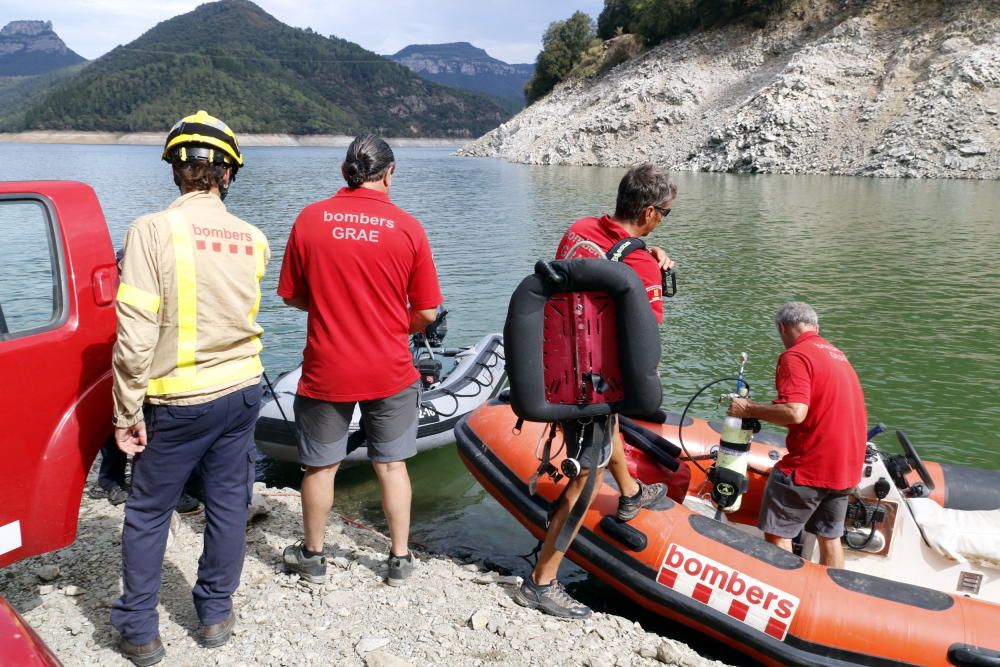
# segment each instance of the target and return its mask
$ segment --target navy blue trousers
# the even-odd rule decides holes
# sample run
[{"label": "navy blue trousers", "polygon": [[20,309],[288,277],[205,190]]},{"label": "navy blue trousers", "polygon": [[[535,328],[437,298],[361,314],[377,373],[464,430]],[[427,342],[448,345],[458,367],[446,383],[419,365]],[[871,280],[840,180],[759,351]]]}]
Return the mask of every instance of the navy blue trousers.
[{"label": "navy blue trousers", "polygon": [[[118,447],[112,435],[102,447],[97,484],[101,488],[108,492],[116,485],[127,489],[126,476],[127,457]],[[184,486],[184,492],[204,502],[204,495],[202,487],[202,481],[196,468]]]},{"label": "navy blue trousers", "polygon": [[116,485],[125,486],[127,456],[118,448],[113,436],[102,446],[98,480],[98,486],[106,491],[110,490]]},{"label": "navy blue trousers", "polygon": [[253,491],[255,455],[253,435],[261,398],[260,386],[252,386],[196,406],[144,406],[148,447],[133,460],[131,492],[126,502],[122,546],[123,593],[112,606],[111,623],[133,645],[151,641],[159,635],[157,605],[170,519],[187,479],[196,469],[203,479],[206,524],[203,549],[193,590],[194,606],[203,625],[222,622],[232,609],[232,596],[239,584],[244,559],[247,509]]}]

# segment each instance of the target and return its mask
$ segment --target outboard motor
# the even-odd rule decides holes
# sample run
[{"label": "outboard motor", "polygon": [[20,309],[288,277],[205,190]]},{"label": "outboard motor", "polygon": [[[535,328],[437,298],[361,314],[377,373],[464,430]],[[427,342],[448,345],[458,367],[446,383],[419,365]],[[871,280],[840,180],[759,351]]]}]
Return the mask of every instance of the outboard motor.
[{"label": "outboard motor", "polygon": [[429,389],[434,385],[441,381],[443,365],[439,359],[432,357],[421,357],[416,363],[416,367],[419,373],[423,389]]},{"label": "outboard motor", "polygon": [[422,331],[411,334],[411,346],[415,349],[424,348],[428,349],[432,347],[439,348],[443,346],[443,341],[448,331],[446,319],[449,311],[445,310],[439,305],[436,319]]},{"label": "outboard motor", "polygon": [[[723,512],[735,512],[740,508],[743,494],[747,491],[749,480],[747,474],[749,449],[753,434],[762,430],[759,420],[727,416],[722,428],[716,462],[710,471],[708,477],[713,486],[711,497],[716,507]],[[745,364],[748,358],[747,352],[743,352],[735,394],[724,395],[722,398],[748,397],[749,393],[743,381]]]},{"label": "outboard motor", "polygon": [[444,339],[448,330],[446,318],[449,312],[438,305],[438,312],[435,321],[427,326],[424,333],[428,343],[433,347],[442,347]]},{"label": "outboard motor", "polygon": [[[411,337],[411,347],[414,358],[414,364],[420,375],[422,387],[427,390],[442,380],[443,363],[434,356],[433,348],[442,348],[443,340],[447,333],[446,317],[449,312],[438,305],[437,315],[435,321],[428,325],[423,332],[414,333]],[[426,350],[427,356],[421,354]]]}]

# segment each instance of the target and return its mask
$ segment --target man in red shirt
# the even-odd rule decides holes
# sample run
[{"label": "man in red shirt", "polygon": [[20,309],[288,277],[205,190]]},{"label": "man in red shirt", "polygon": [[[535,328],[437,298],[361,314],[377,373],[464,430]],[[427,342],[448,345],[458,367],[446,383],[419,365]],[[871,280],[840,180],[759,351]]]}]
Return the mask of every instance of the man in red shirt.
[{"label": "man in red shirt", "polygon": [[[653,232],[670,212],[677,188],[665,173],[649,163],[630,169],[620,182],[615,216],[589,217],[576,220],[563,237],[556,252],[556,259],[607,258],[606,254],[615,244],[624,239],[645,237]],[[650,247],[629,253],[621,261],[633,268],[645,285],[651,307],[659,323],[663,321],[661,272],[675,265],[660,247]],[[650,203],[649,197],[663,197]]]},{"label": "man in red shirt", "polygon": [[359,402],[367,441],[367,450],[381,484],[382,500],[391,538],[388,584],[401,586],[415,563],[408,549],[411,491],[405,460],[416,453],[420,381],[408,347],[408,334],[419,331],[435,320],[436,309],[443,301],[429,243],[420,222],[389,201],[395,156],[384,140],[367,134],[353,140],[341,169],[347,185],[332,197],[305,207],[295,222],[287,244],[278,289],[287,304],[308,311],[307,338],[301,376],[294,405],[299,442],[299,456],[305,472],[301,488],[305,539],[284,549],[285,568],[316,584],[325,580],[324,538],[328,515],[332,508],[335,473],[346,455],[350,420]]},{"label": "man in red shirt", "polygon": [[[567,520],[570,509],[582,493],[589,474],[602,475],[605,467],[610,470],[621,492],[617,514],[618,520],[627,521],[635,517],[641,508],[649,506],[666,496],[666,486],[661,483],[646,485],[630,476],[620,434],[614,432],[609,448],[591,447],[583,451],[579,459],[582,473],[569,482],[562,501],[552,517],[534,570],[514,597],[518,603],[559,617],[586,618],[592,611],[568,595],[556,578],[559,566],[565,554],[554,547]],[[654,231],[670,211],[677,190],[666,173],[649,163],[631,168],[620,181],[614,215],[579,219],[573,223],[559,244],[555,259],[608,258],[607,253],[621,240],[646,236]],[[644,283],[651,307],[659,323],[663,320],[661,271],[675,265],[661,248],[635,249],[620,260],[634,269]]]},{"label": "man in red shirt", "polygon": [[841,568],[845,565],[841,539],[847,507],[847,493],[859,483],[866,448],[867,416],[863,391],[859,380],[846,355],[819,335],[818,317],[813,307],[801,302],[789,302],[780,307],[774,320],[786,350],[779,357],[776,372],[777,398],[770,404],[755,403],[743,398],[733,399],[727,413],[734,417],[762,419],[788,428],[787,453],[775,464],[766,488],[758,524],[768,541],[791,552],[791,541],[803,528],[818,535],[821,564]]}]

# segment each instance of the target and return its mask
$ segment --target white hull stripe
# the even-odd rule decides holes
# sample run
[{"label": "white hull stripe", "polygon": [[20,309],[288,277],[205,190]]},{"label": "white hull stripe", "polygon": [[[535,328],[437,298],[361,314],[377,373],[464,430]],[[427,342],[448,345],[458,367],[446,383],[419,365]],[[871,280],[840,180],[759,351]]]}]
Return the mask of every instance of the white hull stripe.
[{"label": "white hull stripe", "polygon": [[19,521],[15,521],[0,527],[0,555],[4,554],[19,548],[22,546],[22,541],[21,530]]}]

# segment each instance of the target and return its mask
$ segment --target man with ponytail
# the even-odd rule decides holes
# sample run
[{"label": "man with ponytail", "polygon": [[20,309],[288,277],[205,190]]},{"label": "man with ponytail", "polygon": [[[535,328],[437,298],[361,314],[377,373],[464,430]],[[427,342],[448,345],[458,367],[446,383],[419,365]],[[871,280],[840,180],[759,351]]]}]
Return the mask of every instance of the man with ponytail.
[{"label": "man with ponytail", "polygon": [[315,584],[325,581],[324,537],[334,495],[334,479],[340,463],[347,455],[349,427],[356,404],[360,404],[368,454],[378,476],[391,539],[387,584],[402,585],[416,563],[408,548],[411,490],[405,460],[415,454],[419,404],[419,375],[414,367],[408,345],[408,334],[424,330],[435,319],[437,308],[443,301],[428,240],[420,223],[389,200],[395,165],[393,152],[383,139],[367,134],[354,139],[340,170],[347,185],[331,197],[307,206],[296,219],[287,244],[277,292],[287,304],[308,312],[307,335],[302,371],[294,405],[300,462],[305,470],[302,486],[304,539],[286,548],[283,557],[286,569]]}]

